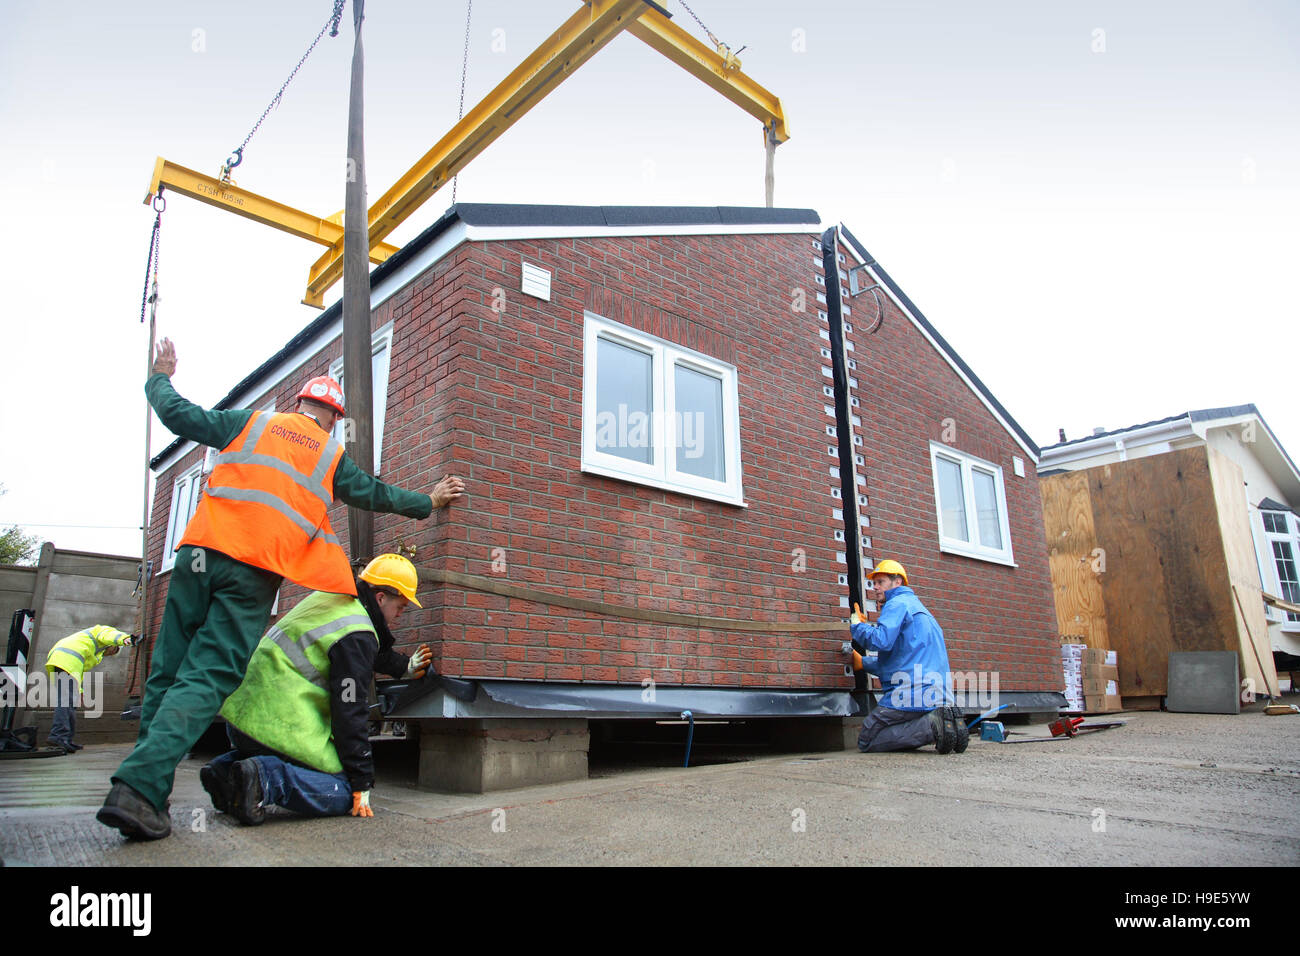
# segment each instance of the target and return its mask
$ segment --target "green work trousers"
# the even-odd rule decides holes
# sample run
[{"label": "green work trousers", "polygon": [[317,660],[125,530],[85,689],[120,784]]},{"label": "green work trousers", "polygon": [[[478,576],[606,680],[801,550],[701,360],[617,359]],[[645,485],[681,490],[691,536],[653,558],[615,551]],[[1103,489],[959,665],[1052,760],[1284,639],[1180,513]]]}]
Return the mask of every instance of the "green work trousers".
[{"label": "green work trousers", "polygon": [[218,714],[223,702],[242,682],[250,657],[267,627],[281,577],[209,549],[186,546],[179,549],[169,584],[162,624],[155,646],[142,708],[141,724],[135,746],[111,779],[130,785],[161,811],[172,791],[177,766]]}]

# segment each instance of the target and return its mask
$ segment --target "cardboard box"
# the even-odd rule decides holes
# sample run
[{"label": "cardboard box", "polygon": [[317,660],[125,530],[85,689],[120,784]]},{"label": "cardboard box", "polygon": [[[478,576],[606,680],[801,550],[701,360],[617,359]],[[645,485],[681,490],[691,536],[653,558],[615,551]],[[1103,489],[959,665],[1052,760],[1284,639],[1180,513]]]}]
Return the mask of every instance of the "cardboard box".
[{"label": "cardboard box", "polygon": [[1094,648],[1085,648],[1082,659],[1085,667],[1117,666],[1117,651]]},{"label": "cardboard box", "polygon": [[1118,711],[1122,709],[1122,703],[1120,695],[1084,695],[1084,710],[1088,712],[1103,712]]},{"label": "cardboard box", "polygon": [[1118,681],[1085,677],[1082,683],[1082,689],[1085,696],[1119,696]]}]

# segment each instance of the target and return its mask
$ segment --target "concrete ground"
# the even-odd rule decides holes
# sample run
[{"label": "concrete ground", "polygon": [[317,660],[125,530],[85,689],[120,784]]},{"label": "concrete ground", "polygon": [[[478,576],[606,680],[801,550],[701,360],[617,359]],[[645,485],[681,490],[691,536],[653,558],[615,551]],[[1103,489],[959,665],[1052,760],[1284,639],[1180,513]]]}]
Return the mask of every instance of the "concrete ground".
[{"label": "concrete ground", "polygon": [[[385,762],[374,797],[375,819],[302,820],[279,811],[261,827],[245,827],[212,809],[196,777],[205,757],[189,758],[180,767],[172,803],[173,836],[156,843],[128,842],[93,819],[127,746],[93,745],[77,756],[0,762],[0,855],[11,864],[94,866],[633,864],[995,865],[1294,865],[1300,862],[1300,717],[1265,717],[1257,707],[1238,716],[1137,713],[1119,715],[1126,727],[1071,740],[1013,745],[974,741],[965,755],[829,753],[773,756],[692,768],[623,769],[578,782],[475,796],[428,793],[415,790],[408,756]],[[1046,734],[1046,727],[1021,727],[1021,736]]]}]

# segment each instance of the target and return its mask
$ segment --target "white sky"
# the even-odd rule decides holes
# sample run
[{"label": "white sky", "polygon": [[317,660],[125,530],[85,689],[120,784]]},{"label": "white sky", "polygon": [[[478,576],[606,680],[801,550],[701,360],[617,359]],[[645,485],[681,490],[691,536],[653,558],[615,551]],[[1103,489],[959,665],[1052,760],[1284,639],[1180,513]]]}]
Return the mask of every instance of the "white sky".
[{"label": "white sky", "polygon": [[[1000,2],[696,0],[691,7],[741,55],[746,72],[781,97],[793,137],[777,151],[776,204],[815,208],[827,223],[844,221],[1040,444],[1127,425],[1205,407],[1254,402],[1294,458],[1300,451],[1291,342],[1297,312],[1293,270],[1300,253],[1300,8],[1292,2]],[[0,524],[18,523],[61,547],[140,554],[146,329],[137,321],[151,213],[141,204],[156,155],[211,173],[240,142],[329,14],[330,0],[204,3],[175,1],[9,3],[0,42],[0,295],[0,349],[7,369],[0,405]],[[630,36],[620,36],[476,160],[459,181],[461,201],[598,204],[763,205],[763,154],[759,124]],[[318,313],[298,303],[319,247],[178,196],[164,214],[159,328],[178,343],[177,389],[202,405],[211,405]],[[466,3],[366,3],[367,180],[373,200],[456,121]],[[350,6],[339,38],[325,37],[249,147],[235,178],[241,186],[325,216],[343,207],[346,103],[352,32]],[[577,7],[573,0],[474,0],[466,106],[474,104]],[[406,242],[451,204],[444,189],[391,238]],[[679,26],[699,32],[677,0],[668,2]],[[172,438],[155,420],[154,452]]]}]

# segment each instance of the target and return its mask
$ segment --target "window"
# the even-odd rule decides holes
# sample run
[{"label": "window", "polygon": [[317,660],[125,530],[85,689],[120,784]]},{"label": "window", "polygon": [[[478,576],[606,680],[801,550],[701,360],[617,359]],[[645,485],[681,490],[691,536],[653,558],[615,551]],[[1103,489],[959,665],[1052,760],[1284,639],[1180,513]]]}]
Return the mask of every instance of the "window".
[{"label": "window", "polygon": [[[372,337],[372,409],[374,432],[374,474],[378,474],[380,470],[382,443],[385,422],[393,329],[390,323],[374,333]],[[341,384],[346,397],[347,391],[343,373],[344,362],[341,356],[331,364],[328,374]],[[345,421],[339,421],[332,436],[340,442],[344,441]]]},{"label": "window", "polygon": [[734,504],[744,504],[741,482],[737,374],[734,366],[589,313],[585,314],[582,470]]},{"label": "window", "polygon": [[[1287,512],[1261,510],[1261,516],[1278,582],[1279,597],[1291,603],[1300,603],[1300,576],[1297,572],[1295,541],[1290,528]],[[1286,612],[1286,624],[1300,623],[1300,614]]]},{"label": "window", "polygon": [[941,551],[1006,564],[1014,564],[1011,545],[1002,468],[931,441],[931,455]]},{"label": "window", "polygon": [[202,465],[197,463],[176,479],[174,483],[167,533],[165,538],[162,562],[162,571],[169,571],[175,564],[175,549],[196,509],[201,491]]}]

